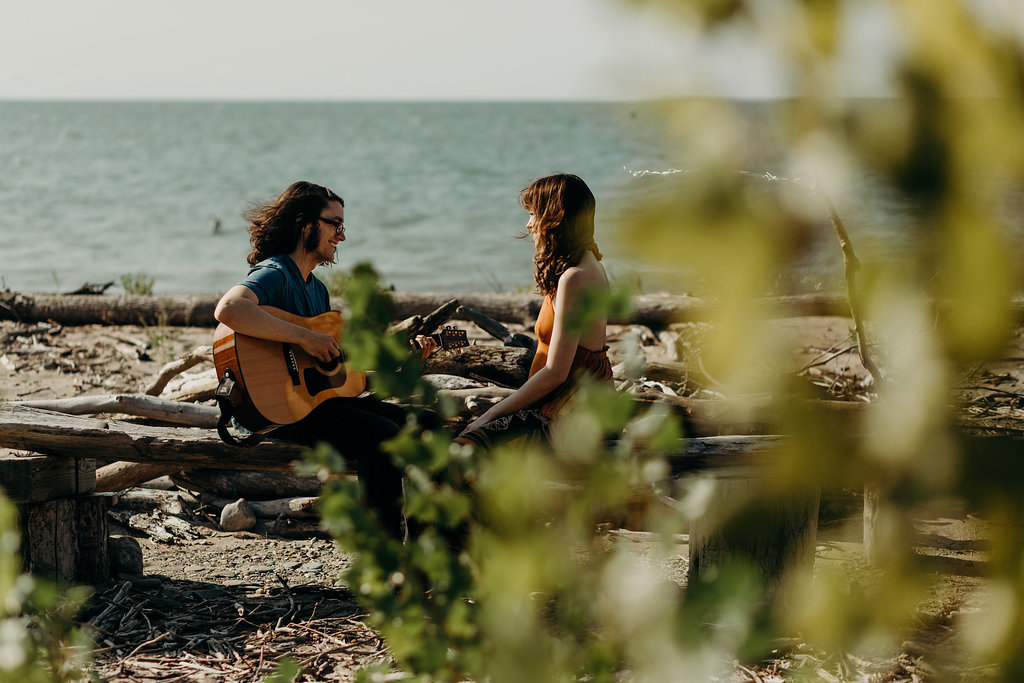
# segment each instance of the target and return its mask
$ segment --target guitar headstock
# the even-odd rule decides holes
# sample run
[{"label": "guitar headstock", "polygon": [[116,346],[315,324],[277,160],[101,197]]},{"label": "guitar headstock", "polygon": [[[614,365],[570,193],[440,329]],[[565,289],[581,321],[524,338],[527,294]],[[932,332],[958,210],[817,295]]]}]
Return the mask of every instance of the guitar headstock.
[{"label": "guitar headstock", "polygon": [[430,336],[439,344],[442,349],[449,350],[467,347],[469,345],[466,331],[453,326],[449,326],[443,328],[438,332]]}]

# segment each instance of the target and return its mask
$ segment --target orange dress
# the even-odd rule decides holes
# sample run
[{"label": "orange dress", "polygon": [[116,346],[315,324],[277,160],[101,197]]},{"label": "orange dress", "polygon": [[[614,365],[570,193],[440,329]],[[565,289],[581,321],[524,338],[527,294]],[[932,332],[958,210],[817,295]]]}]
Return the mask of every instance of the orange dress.
[{"label": "orange dress", "polygon": [[[578,345],[566,380],[530,407],[498,418],[470,432],[465,432],[455,440],[460,443],[473,444],[489,449],[499,441],[504,441],[519,437],[527,437],[528,441],[547,441],[551,424],[579,388],[580,380],[587,375],[600,382],[612,383],[612,371],[607,355],[607,346],[596,352]],[[554,311],[551,297],[546,295],[535,328],[539,343],[528,375],[532,376],[546,364],[554,323]]]},{"label": "orange dress", "polygon": [[[545,418],[554,419],[576,392],[583,377],[588,376],[595,381],[612,383],[612,372],[605,345],[600,351],[594,351],[578,345],[568,375],[565,381],[530,408],[539,410]],[[554,323],[554,309],[551,295],[546,295],[534,329],[538,340],[538,345],[529,373],[531,377],[546,365]]]}]

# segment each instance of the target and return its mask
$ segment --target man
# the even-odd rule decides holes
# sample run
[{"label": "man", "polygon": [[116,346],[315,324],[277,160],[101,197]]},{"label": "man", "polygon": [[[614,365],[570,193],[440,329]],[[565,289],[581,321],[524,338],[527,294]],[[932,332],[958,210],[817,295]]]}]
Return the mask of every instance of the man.
[{"label": "man", "polygon": [[[344,205],[342,198],[326,187],[300,180],[270,202],[246,211],[252,248],[247,260],[251,268],[245,280],[229,289],[216,305],[215,318],[237,333],[298,346],[317,360],[328,362],[340,354],[336,339],[271,315],[260,306],[273,306],[298,316],[311,317],[331,310],[327,287],[311,273],[318,265],[334,263],[338,244],[345,240]],[[397,538],[403,538],[402,473],[380,449],[380,444],[396,435],[406,420],[406,410],[370,397],[331,398],[313,409],[309,415],[298,422],[275,430],[272,436],[310,446],[326,440],[350,462],[354,462],[366,503],[375,510],[383,527]]]}]

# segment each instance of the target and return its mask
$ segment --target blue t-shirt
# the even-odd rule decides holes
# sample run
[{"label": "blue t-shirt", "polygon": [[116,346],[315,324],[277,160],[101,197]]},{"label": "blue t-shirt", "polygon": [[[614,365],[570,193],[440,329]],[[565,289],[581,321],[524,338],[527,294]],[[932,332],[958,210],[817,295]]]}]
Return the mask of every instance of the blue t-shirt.
[{"label": "blue t-shirt", "polygon": [[303,280],[297,265],[287,254],[268,258],[252,267],[244,280],[239,283],[247,287],[256,294],[260,304],[276,307],[292,314],[307,317],[319,315],[330,310],[330,298],[326,287],[321,281],[311,274],[307,282]]}]

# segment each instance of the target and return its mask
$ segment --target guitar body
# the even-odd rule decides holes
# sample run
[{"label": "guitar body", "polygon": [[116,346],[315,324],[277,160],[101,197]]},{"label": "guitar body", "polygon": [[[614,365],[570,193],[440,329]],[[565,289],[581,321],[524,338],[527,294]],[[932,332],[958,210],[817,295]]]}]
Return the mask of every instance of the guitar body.
[{"label": "guitar body", "polygon": [[[222,324],[215,330],[213,346],[214,360],[218,377],[223,378],[228,370],[241,390],[237,399],[231,401],[239,424],[254,432],[264,432],[278,426],[294,423],[308,415],[318,405],[331,398],[358,396],[366,387],[366,376],[362,373],[348,370],[340,358],[329,364],[316,360],[296,345],[262,339],[237,333]],[[263,310],[279,318],[314,331],[341,338],[343,323],[340,312],[332,311],[313,317],[300,317],[270,306],[260,306]]]}]

